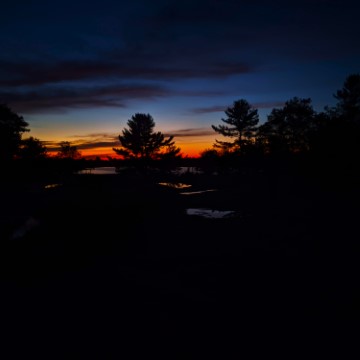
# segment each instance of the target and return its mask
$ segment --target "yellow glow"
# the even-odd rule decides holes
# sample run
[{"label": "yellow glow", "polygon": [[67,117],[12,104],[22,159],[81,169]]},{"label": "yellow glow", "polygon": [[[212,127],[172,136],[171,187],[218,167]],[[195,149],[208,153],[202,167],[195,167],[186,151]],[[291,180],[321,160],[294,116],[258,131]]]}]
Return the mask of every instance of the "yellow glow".
[{"label": "yellow glow", "polygon": [[181,183],[172,183],[166,182],[162,182],[157,184],[159,184],[159,185],[168,187],[178,189],[182,189],[191,187],[192,185]]},{"label": "yellow glow", "polygon": [[[77,137],[64,132],[49,132],[45,130],[39,131],[31,131],[31,135],[38,138],[42,141],[44,141],[48,149],[50,156],[56,155],[57,151],[55,149],[61,141],[70,141],[73,145],[78,146],[78,149],[83,157],[93,157],[98,156],[105,159],[109,156],[113,158],[117,158],[116,153],[112,150],[112,146],[106,147],[96,147],[96,143],[94,143],[94,147],[89,149],[82,149],[80,145],[84,142],[84,138],[87,142],[92,139]],[[201,152],[212,147],[215,142],[215,138],[219,139],[222,137],[215,133],[213,135],[197,136],[177,136],[174,138],[176,146],[180,147],[183,156],[194,157],[199,157]]]},{"label": "yellow glow", "polygon": [[58,183],[54,184],[50,184],[45,186],[45,189],[49,189],[54,188],[61,186],[61,184],[56,184]]}]

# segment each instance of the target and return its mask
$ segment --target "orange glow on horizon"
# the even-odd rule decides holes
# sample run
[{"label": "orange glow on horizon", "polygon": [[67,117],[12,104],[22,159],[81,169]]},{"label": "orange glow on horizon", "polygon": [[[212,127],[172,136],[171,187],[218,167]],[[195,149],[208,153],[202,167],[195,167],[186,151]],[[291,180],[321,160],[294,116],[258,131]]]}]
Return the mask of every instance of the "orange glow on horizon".
[{"label": "orange glow on horizon", "polygon": [[[183,157],[187,157],[198,158],[203,150],[212,148],[212,147],[215,142],[215,136],[201,136],[197,137],[191,137],[190,140],[186,137],[177,137],[175,140],[175,145],[180,147]],[[99,157],[105,160],[109,157],[114,158],[122,158],[114,152],[112,147],[97,147],[94,143],[94,148],[85,149],[81,149],[81,145],[77,147],[82,157],[87,158],[92,158]],[[50,148],[48,148],[48,152],[50,156],[55,156],[58,151]],[[66,141],[69,141],[74,145],[77,146],[77,141],[72,139]]]},{"label": "orange glow on horizon", "polygon": [[[104,160],[109,158],[107,157],[116,158],[122,158],[116,154],[112,149],[111,147],[107,148],[102,148],[86,149],[84,150],[80,149],[79,152],[80,152],[82,157],[89,158],[94,157],[99,157]],[[199,157],[201,152],[206,149],[200,149],[198,150],[190,148],[185,151],[181,147],[181,154],[185,157],[190,157],[197,158]],[[56,156],[56,155],[58,151],[56,151],[48,150],[49,156]],[[209,144],[208,148],[210,148],[212,144]]]}]

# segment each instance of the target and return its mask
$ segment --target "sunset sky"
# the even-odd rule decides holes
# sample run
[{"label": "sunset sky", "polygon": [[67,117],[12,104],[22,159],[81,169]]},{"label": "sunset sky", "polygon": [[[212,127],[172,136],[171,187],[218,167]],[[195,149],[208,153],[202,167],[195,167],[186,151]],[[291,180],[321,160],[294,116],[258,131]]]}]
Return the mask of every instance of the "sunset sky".
[{"label": "sunset sky", "polygon": [[6,103],[29,123],[31,130],[29,134],[56,148],[58,141],[70,141],[77,145],[83,155],[114,154],[111,148],[118,145],[117,136],[134,113],[151,113],[156,123],[156,130],[176,136],[175,140],[185,153],[192,156],[211,146],[217,136],[211,128],[212,124],[220,124],[226,107],[242,97],[258,108],[262,123],[273,107],[278,107],[294,96],[312,98],[315,110],[323,110],[324,106],[334,104],[333,94],[340,88],[348,74],[360,72],[360,47],[359,6],[357,1],[337,0],[260,1],[198,0],[144,0],[60,1],[4,0],[0,14],[0,103]]}]

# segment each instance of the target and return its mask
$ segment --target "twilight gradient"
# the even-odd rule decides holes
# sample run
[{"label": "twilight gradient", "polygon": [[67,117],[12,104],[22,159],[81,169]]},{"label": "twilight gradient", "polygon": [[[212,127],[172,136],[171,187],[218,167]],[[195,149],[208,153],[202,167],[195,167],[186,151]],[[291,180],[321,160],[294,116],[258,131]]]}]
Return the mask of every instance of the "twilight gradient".
[{"label": "twilight gradient", "polygon": [[340,88],[348,74],[359,72],[360,48],[357,2],[345,0],[253,1],[208,0],[96,1],[4,1],[0,15],[0,103],[6,103],[30,123],[31,135],[40,138],[55,150],[59,141],[67,140],[77,144],[83,155],[114,155],[111,148],[117,145],[117,136],[130,117],[137,112],[149,113],[154,117],[157,129],[176,136],[176,141],[186,155],[194,155],[211,146],[217,136],[211,128],[211,124],[220,124],[225,108],[241,97],[259,109],[262,122],[272,108],[280,106],[293,96],[312,98],[315,109],[321,111],[323,107],[334,103],[333,93]]}]

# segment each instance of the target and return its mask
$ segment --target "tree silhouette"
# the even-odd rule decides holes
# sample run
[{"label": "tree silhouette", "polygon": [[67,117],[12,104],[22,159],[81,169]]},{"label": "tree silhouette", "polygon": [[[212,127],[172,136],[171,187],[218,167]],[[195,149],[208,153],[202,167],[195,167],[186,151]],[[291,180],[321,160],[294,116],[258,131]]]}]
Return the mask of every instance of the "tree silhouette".
[{"label": "tree silhouette", "polygon": [[328,118],[319,134],[319,148],[322,147],[322,152],[333,159],[337,159],[337,167],[347,164],[360,173],[360,169],[358,166],[358,161],[360,154],[360,74],[351,74],[344,80],[343,88],[337,91],[334,96],[338,101],[335,107],[331,108],[327,107],[326,117]]},{"label": "tree silhouette", "polygon": [[309,150],[309,145],[310,139],[315,123],[316,114],[311,104],[311,99],[302,99],[295,97],[286,102],[284,108],[273,109],[265,123],[259,127],[258,136],[261,142],[265,144],[270,152],[301,152]]},{"label": "tree silhouette", "polygon": [[342,118],[360,125],[360,74],[352,74],[347,77],[341,90],[338,90],[334,96],[338,101],[336,108],[332,110],[334,110],[336,115],[342,117]]},{"label": "tree silhouette", "polygon": [[77,159],[81,157],[81,153],[78,151],[76,146],[72,145],[71,144],[71,143],[67,141],[64,141],[59,144],[60,145],[60,149],[58,153],[57,152],[57,157],[63,159]]},{"label": "tree silhouette", "polygon": [[140,159],[145,160],[161,158],[161,150],[168,150],[168,153],[174,156],[178,155],[181,149],[174,147],[173,135],[166,139],[164,135],[160,132],[154,132],[155,123],[151,115],[149,114],[136,113],[127,123],[128,129],[123,129],[121,135],[119,135],[119,139],[121,147],[112,149],[118,154],[122,156],[126,159]]},{"label": "tree silhouette", "polygon": [[28,123],[24,121],[23,117],[17,114],[11,110],[8,106],[4,104],[0,104],[0,161],[4,161],[11,160],[18,152],[20,147],[22,134],[25,132],[30,131],[28,128]]},{"label": "tree silhouette", "polygon": [[233,106],[228,108],[225,111],[227,118],[221,120],[228,125],[220,125],[218,126],[212,125],[212,128],[218,133],[226,137],[235,138],[235,140],[231,142],[222,141],[216,140],[214,146],[222,149],[226,151],[229,150],[238,150],[243,151],[243,147],[246,147],[246,145],[251,144],[254,137],[257,125],[259,121],[258,111],[251,106],[246,100],[242,99],[233,102]]},{"label": "tree silhouette", "polygon": [[47,155],[47,149],[38,138],[30,137],[26,139],[23,139],[21,142],[20,150],[19,154],[22,159],[31,160],[35,160],[45,158]]},{"label": "tree silhouette", "polygon": [[158,158],[164,160],[173,160],[177,159],[182,158],[181,151],[181,149],[180,148],[176,146],[174,142],[171,142],[168,146],[167,144],[164,148],[163,147],[164,151],[158,154]]}]

